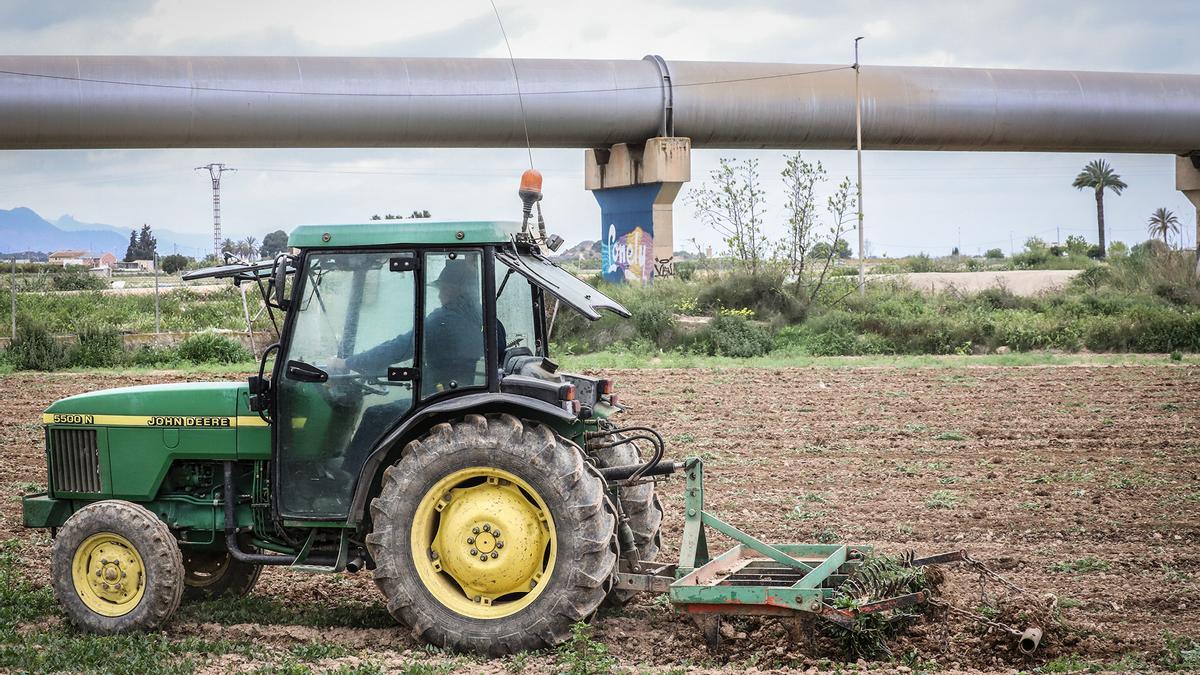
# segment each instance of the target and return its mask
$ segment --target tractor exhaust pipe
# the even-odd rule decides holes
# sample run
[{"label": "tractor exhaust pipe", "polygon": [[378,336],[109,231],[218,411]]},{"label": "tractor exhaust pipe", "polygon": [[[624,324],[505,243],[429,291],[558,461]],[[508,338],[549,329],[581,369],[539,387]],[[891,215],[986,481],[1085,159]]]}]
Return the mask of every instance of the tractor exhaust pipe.
[{"label": "tractor exhaust pipe", "polygon": [[265,565],[292,565],[300,563],[315,565],[333,566],[336,562],[333,558],[310,557],[303,561],[286,555],[276,555],[249,553],[242,550],[237,538],[236,515],[236,502],[237,498],[234,483],[233,461],[227,461],[223,463],[224,481],[223,489],[224,515],[224,527],[227,549],[230,555],[237,561],[250,564]]},{"label": "tractor exhaust pipe", "polygon": [[1027,629],[1021,634],[1018,645],[1021,652],[1026,655],[1030,655],[1036,650],[1040,643],[1043,633],[1041,629],[1032,627]]}]

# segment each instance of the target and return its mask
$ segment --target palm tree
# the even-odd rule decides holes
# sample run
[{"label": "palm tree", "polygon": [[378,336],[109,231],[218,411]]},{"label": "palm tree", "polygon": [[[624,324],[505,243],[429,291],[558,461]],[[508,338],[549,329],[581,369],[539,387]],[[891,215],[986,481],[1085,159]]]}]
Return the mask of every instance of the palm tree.
[{"label": "palm tree", "polygon": [[1081,190],[1090,188],[1094,189],[1096,202],[1098,227],[1098,244],[1101,258],[1105,256],[1106,248],[1104,225],[1103,193],[1106,188],[1111,190],[1119,196],[1127,186],[1104,159],[1097,159],[1088,163],[1073,181],[1072,186]]},{"label": "palm tree", "polygon": [[257,239],[252,236],[247,236],[242,242],[247,259],[253,259],[255,256],[257,251],[258,245]]},{"label": "palm tree", "polygon": [[1180,232],[1181,225],[1179,220],[1173,212],[1165,208],[1157,208],[1148,220],[1148,229],[1151,236],[1157,236],[1161,237],[1165,245],[1169,246],[1168,239],[1168,234]]}]

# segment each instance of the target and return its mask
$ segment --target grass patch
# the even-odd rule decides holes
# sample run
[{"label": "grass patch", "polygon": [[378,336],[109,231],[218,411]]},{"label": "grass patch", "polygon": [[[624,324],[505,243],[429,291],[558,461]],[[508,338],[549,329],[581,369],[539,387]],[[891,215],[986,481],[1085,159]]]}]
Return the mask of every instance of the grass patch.
[{"label": "grass patch", "polygon": [[961,504],[962,500],[956,493],[950,490],[937,490],[925,501],[925,507],[933,509],[955,509]]},{"label": "grass patch", "polygon": [[1089,556],[1072,561],[1062,561],[1054,563],[1049,566],[1050,571],[1058,573],[1081,574],[1107,571],[1111,569],[1111,563],[1094,557]]},{"label": "grass patch", "polygon": [[227,625],[245,623],[297,625],[315,627],[387,628],[396,626],[395,621],[380,602],[367,603],[357,602],[347,602],[333,606],[317,603],[294,603],[257,595],[251,595],[240,598],[230,598],[192,603],[181,607],[177,615],[180,620],[198,622],[213,622]]},{"label": "grass patch", "polygon": [[966,440],[966,436],[962,433],[957,431],[947,431],[938,434],[934,438],[934,440],[947,441],[962,441]]}]

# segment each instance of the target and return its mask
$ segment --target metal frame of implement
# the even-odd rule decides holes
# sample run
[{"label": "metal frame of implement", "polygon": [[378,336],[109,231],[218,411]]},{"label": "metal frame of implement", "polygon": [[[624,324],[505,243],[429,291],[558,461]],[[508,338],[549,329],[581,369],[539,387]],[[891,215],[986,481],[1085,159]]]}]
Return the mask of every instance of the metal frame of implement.
[{"label": "metal frame of implement", "polygon": [[[644,572],[618,574],[617,588],[667,593],[673,605],[699,620],[711,645],[717,639],[715,622],[703,622],[705,618],[727,614],[768,615],[787,617],[816,616],[844,626],[852,625],[857,615],[890,610],[926,602],[930,598],[924,591],[874,601],[853,609],[837,608],[830,601],[836,590],[873,549],[869,546],[854,546],[842,544],[768,544],[730,525],[704,509],[703,462],[697,458],[689,458],[682,463],[686,474],[685,521],[678,564],[642,563]],[[711,528],[739,543],[716,557],[709,556],[706,528]],[[965,559],[963,550],[909,561],[909,565],[916,566],[955,562]]]}]

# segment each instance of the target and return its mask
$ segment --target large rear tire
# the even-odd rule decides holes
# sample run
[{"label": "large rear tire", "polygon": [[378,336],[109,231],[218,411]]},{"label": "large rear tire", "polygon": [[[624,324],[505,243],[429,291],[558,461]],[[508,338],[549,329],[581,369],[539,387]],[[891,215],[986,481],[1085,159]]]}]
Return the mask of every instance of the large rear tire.
[{"label": "large rear tire", "polygon": [[401,460],[385,471],[380,495],[370,504],[373,529],[365,541],[375,563],[374,578],[385,597],[389,613],[412,629],[417,638],[436,646],[494,656],[556,646],[569,638],[572,624],[590,619],[611,589],[618,557],[614,512],[601,477],[586,462],[579,448],[543,425],[500,414],[468,416],[458,421],[436,425],[425,437],[407,444]]},{"label": "large rear tire", "polygon": [[51,567],[54,593],[72,623],[88,632],[106,634],[155,629],[167,622],[179,606],[184,586],[181,552],[175,537],[156,515],[140,505],[119,500],[105,500],[86,505],[70,517],[59,531],[52,548]]},{"label": "large rear tire", "polygon": [[[621,509],[632,531],[641,561],[656,561],[661,548],[661,526],[663,519],[663,508],[658,496],[655,483],[649,482],[619,490]],[[596,458],[597,464],[603,468],[636,464],[644,461],[635,443],[626,442],[611,448],[601,451]],[[614,589],[607,598],[611,605],[623,606],[637,595],[637,591]]]}]

